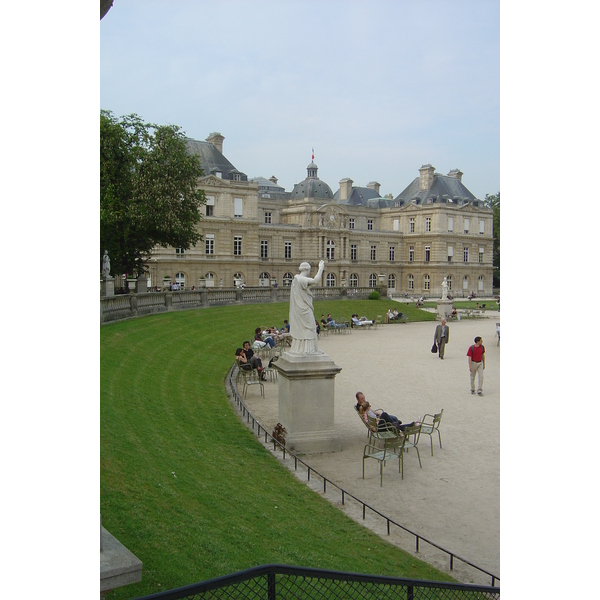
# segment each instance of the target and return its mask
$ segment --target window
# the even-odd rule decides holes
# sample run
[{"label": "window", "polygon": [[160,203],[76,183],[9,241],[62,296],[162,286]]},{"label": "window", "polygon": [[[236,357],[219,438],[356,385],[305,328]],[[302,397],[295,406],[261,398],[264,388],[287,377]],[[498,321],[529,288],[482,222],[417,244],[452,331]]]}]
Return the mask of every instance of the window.
[{"label": "window", "polygon": [[334,241],[329,239],[326,244],[326,258],[330,260],[334,260],[335,258],[335,243]]},{"label": "window", "polygon": [[399,231],[399,223],[400,223],[399,219],[394,219],[393,222],[393,231]]},{"label": "window", "polygon": [[326,279],[326,287],[335,287],[336,285],[336,276],[332,273],[328,273]]},{"label": "window", "polygon": [[452,277],[453,276],[449,275],[445,278],[447,279],[448,291],[451,291],[452,289]]},{"label": "window", "polygon": [[414,218],[410,218],[409,225],[409,231],[410,233],[414,233],[415,231],[415,218],[413,217]]},{"label": "window", "polygon": [[469,253],[468,247],[464,247],[463,250],[463,261],[464,263],[468,263]]},{"label": "window", "polygon": [[484,261],[484,253],[485,249],[484,247],[480,247],[479,250],[479,263],[483,263]]},{"label": "window", "polygon": [[176,253],[177,256],[182,257],[185,255],[185,250],[182,248],[180,247],[175,249]]},{"label": "window", "polygon": [[390,261],[394,261],[395,259],[395,248],[394,246],[390,246],[389,249],[389,259]]},{"label": "window", "polygon": [[483,292],[484,290],[484,276],[482,275],[480,275],[478,279],[478,290],[479,292]]},{"label": "window", "polygon": [[373,221],[372,219],[368,219],[367,222],[367,229],[369,230],[373,230]]},{"label": "window", "polygon": [[266,240],[261,240],[260,245],[260,253],[261,259],[265,259],[268,258],[268,241]]},{"label": "window", "polygon": [[208,287],[214,287],[214,283],[215,277],[214,273],[208,271],[205,275],[205,286]]},{"label": "window", "polygon": [[453,232],[453,217],[448,217],[448,226],[447,228],[448,232]]},{"label": "window", "polygon": [[464,221],[464,233],[469,233],[470,223],[470,222],[469,218],[465,218]]},{"label": "window", "polygon": [[351,244],[350,247],[350,258],[352,261],[356,261],[357,259],[357,244]]},{"label": "window", "polygon": [[284,244],[284,258],[287,259],[291,259],[292,257],[292,242],[287,240]]},{"label": "window", "polygon": [[271,224],[272,222],[272,213],[270,212],[265,211],[264,216],[264,223],[267,224]]},{"label": "window", "polygon": [[411,274],[409,274],[408,277],[408,289],[410,290],[414,290],[414,276]]},{"label": "window", "polygon": [[469,286],[469,282],[468,277],[466,274],[463,279],[463,290],[468,290]]},{"label": "window", "polygon": [[243,277],[242,273],[238,272],[234,274],[233,277],[234,286],[238,287],[237,286],[236,282],[243,282]]},{"label": "window", "polygon": [[374,288],[377,287],[377,282],[378,278],[376,274],[372,273],[369,277],[369,286],[370,288]]},{"label": "window", "polygon": [[414,246],[410,246],[409,249],[409,262],[414,262]]},{"label": "window", "polygon": [[394,289],[396,288],[396,278],[394,274],[390,274],[388,277],[388,288],[393,290]]},{"label": "window", "polygon": [[355,229],[355,219],[353,218],[349,218],[348,224],[348,228],[351,229]]},{"label": "window", "polygon": [[241,181],[241,174],[239,173],[232,173],[232,180],[237,181]]},{"label": "window", "polygon": [[431,230],[431,217],[426,217],[425,227],[425,231],[428,232],[432,231]]},{"label": "window", "polygon": [[184,289],[185,285],[185,276],[183,272],[178,272],[175,277],[175,283],[179,285],[180,289]]},{"label": "window", "polygon": [[359,281],[358,276],[356,273],[352,273],[350,276],[350,287],[358,287],[358,283]]},{"label": "window", "polygon": [[425,262],[430,262],[431,252],[430,246],[425,246]]},{"label": "window", "polygon": [[270,284],[270,274],[267,272],[262,272],[259,276],[259,287],[263,287],[271,285]]},{"label": "window", "polygon": [[214,196],[206,196],[206,202],[205,206],[206,212],[206,216],[214,216],[214,207],[215,201]]},{"label": "window", "polygon": [[430,276],[425,274],[423,284],[423,289],[425,290],[429,290],[430,288]]},{"label": "window", "polygon": [[242,236],[234,236],[234,256],[241,256],[242,252]]},{"label": "window", "polygon": [[243,199],[241,198],[234,198],[234,217],[237,218],[241,218],[243,215]]},{"label": "window", "polygon": [[284,274],[283,279],[283,286],[286,287],[290,287],[293,279],[293,275],[290,273],[288,272]]},{"label": "window", "polygon": [[479,233],[483,235],[485,232],[485,222],[484,220],[480,220],[479,223]]},{"label": "window", "polygon": [[215,243],[214,234],[205,234],[205,251],[206,255],[214,255],[215,249]]},{"label": "window", "polygon": [[447,253],[448,258],[448,262],[452,262],[453,256],[453,246],[448,246]]},{"label": "window", "polygon": [[372,261],[375,261],[376,259],[376,247],[375,245],[371,245],[370,250],[370,257]]}]

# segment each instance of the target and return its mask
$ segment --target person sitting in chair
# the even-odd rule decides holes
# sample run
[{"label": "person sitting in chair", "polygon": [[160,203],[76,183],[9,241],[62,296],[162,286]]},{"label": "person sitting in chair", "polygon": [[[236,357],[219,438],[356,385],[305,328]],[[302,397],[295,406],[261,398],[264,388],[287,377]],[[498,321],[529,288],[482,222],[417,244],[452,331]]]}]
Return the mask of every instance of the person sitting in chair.
[{"label": "person sitting in chair", "polygon": [[263,367],[261,359],[253,355],[253,351],[249,347],[249,342],[245,341],[244,344],[244,348],[237,348],[235,354],[240,370],[249,370],[256,369],[258,372],[261,380],[265,381],[266,377],[263,371]]},{"label": "person sitting in chair", "polygon": [[403,431],[405,427],[408,427],[420,423],[420,416],[414,421],[405,425],[395,415],[391,415],[384,411],[374,411],[366,400],[364,394],[361,392],[357,392],[356,395],[357,403],[356,407],[364,421],[368,424],[368,417],[377,418],[378,428],[379,431],[386,429],[386,422],[391,424],[400,431]]}]

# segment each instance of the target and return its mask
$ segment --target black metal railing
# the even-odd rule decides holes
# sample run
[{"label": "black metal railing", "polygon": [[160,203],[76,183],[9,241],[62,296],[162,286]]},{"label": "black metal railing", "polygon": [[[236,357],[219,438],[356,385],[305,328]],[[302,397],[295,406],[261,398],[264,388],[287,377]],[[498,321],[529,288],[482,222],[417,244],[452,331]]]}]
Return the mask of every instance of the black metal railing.
[{"label": "black metal railing", "polygon": [[340,491],[342,506],[348,498],[358,503],[362,508],[362,520],[366,519],[367,511],[386,521],[387,535],[391,535],[391,526],[396,527],[413,536],[415,541],[415,551],[419,553],[420,541],[424,542],[447,555],[449,559],[449,569],[453,571],[455,559],[486,575],[491,578],[492,587],[500,580],[498,576],[478,566],[466,559],[413,531],[407,527],[395,521],[346,490],[314,469],[307,463],[276,440],[251,413],[244,403],[236,388],[234,375],[237,371],[237,364],[234,363],[228,374],[229,382],[233,398],[238,407],[242,418],[251,429],[256,431],[259,438],[264,434],[264,444],[272,443],[274,451],[278,449],[282,451],[282,459],[285,460],[287,454],[294,459],[294,470],[298,470],[299,464],[307,469],[307,481],[311,480],[311,473],[318,477],[323,483],[323,493],[327,492],[327,485]]},{"label": "black metal railing", "polygon": [[500,589],[496,587],[417,580],[291,566],[273,564],[255,567],[247,570],[176,589],[138,598],[137,600],[214,599],[266,600],[289,599],[368,600],[404,599],[409,600],[466,600],[487,599],[494,600],[500,598]]}]

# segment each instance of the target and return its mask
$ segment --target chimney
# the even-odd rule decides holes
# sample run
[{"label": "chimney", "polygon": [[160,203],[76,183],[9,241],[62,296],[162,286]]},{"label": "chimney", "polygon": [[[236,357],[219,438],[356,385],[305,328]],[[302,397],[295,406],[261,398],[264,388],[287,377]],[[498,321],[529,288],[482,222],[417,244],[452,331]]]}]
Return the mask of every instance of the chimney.
[{"label": "chimney", "polygon": [[350,178],[346,178],[339,181],[340,186],[340,193],[339,202],[347,201],[352,192],[352,188],[353,180],[349,179]]},{"label": "chimney", "polygon": [[375,190],[378,195],[380,194],[380,183],[373,181],[374,182],[369,182],[366,187],[370,189],[371,189]]},{"label": "chimney", "polygon": [[278,180],[274,175],[269,178],[269,181],[276,185],[277,185]]},{"label": "chimney", "polygon": [[452,169],[448,174],[449,177],[452,177],[458,179],[461,183],[462,181],[462,177],[463,173],[458,169]]},{"label": "chimney", "polygon": [[206,139],[206,141],[212,143],[215,148],[221,153],[223,153],[223,144],[224,136],[217,132],[212,132]]},{"label": "chimney", "polygon": [[435,169],[431,164],[427,164],[422,166],[419,170],[420,174],[420,185],[419,187],[420,191],[427,190],[432,186]]}]

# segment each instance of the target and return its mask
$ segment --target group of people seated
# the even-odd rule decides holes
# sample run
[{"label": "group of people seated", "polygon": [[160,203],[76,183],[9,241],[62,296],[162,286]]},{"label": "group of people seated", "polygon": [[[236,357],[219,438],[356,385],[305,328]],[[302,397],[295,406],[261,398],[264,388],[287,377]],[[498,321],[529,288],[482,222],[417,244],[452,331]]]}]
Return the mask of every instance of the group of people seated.
[{"label": "group of people seated", "polygon": [[261,359],[257,356],[255,356],[253,351],[250,347],[250,342],[247,340],[243,342],[243,348],[237,348],[235,352],[235,357],[240,369],[250,371],[254,369],[258,371],[259,376],[262,381],[266,381],[266,377]]},{"label": "group of people seated", "polygon": [[359,318],[357,314],[353,314],[351,318],[351,327],[358,327],[362,326],[369,325],[369,326],[374,324],[374,320],[369,320],[365,317],[364,316]]},{"label": "group of people seated", "polygon": [[328,329],[345,328],[347,327],[346,323],[337,323],[332,317],[329,313],[326,319],[323,313],[321,316],[319,329]]},{"label": "group of people seated", "polygon": [[286,319],[283,326],[278,330],[275,326],[271,327],[257,327],[255,330],[255,334],[253,344],[254,349],[261,349],[268,345],[272,349],[278,342],[291,337],[290,330],[290,326],[288,320]]},{"label": "group of people seated", "polygon": [[397,320],[402,318],[403,317],[403,313],[398,311],[395,307],[394,310],[388,309],[386,317],[388,322],[393,320]]},{"label": "group of people seated", "polygon": [[420,424],[421,420],[421,416],[409,423],[404,423],[398,419],[395,415],[391,415],[383,410],[373,410],[369,402],[365,398],[365,394],[357,391],[356,396],[357,402],[356,407],[362,419],[369,425],[368,417],[376,419],[377,425],[377,429],[373,426],[369,427],[374,431],[382,431],[389,430],[390,425],[398,431],[404,431],[405,428]]}]

